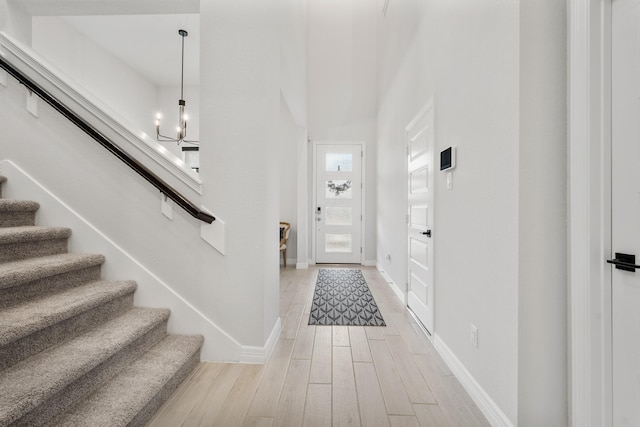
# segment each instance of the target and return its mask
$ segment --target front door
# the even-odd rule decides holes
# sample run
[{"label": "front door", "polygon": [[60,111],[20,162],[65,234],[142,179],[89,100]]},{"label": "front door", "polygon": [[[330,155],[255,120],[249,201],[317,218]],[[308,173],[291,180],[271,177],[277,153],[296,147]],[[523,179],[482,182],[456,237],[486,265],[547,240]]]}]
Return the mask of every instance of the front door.
[{"label": "front door", "polygon": [[362,146],[358,144],[317,144],[315,156],[316,162],[316,203],[315,207],[316,263],[361,263],[362,205],[362,181],[361,170],[363,154]]},{"label": "front door", "polygon": [[415,314],[429,332],[433,333],[433,317],[434,277],[433,262],[434,256],[433,233],[434,161],[434,135],[433,126],[434,122],[433,103],[431,100],[406,128],[407,151],[408,161],[408,214],[407,218],[408,242],[408,306]]},{"label": "front door", "polygon": [[612,210],[612,258],[617,259],[611,268],[612,316],[613,426],[640,426],[640,270],[630,267],[638,264],[640,253],[640,42],[640,0],[612,0],[612,7]]}]

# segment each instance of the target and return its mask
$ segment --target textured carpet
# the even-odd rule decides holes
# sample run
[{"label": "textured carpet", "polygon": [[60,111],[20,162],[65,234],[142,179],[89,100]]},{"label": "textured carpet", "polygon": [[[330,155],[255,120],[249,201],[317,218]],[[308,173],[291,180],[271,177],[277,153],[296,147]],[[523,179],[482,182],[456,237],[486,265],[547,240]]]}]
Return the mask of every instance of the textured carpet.
[{"label": "textured carpet", "polygon": [[360,326],[386,326],[383,318],[360,270],[352,269],[321,269],[319,271],[308,325],[337,325]]},{"label": "textured carpet", "polygon": [[[36,225],[36,213],[41,205],[32,201],[0,199],[0,427],[28,426],[121,427],[144,426],[199,361],[203,338],[199,336],[176,336],[167,334],[168,309],[134,307],[135,281],[102,280],[100,269],[105,259],[103,255],[67,253],[71,229]],[[0,176],[0,184],[6,180]]]}]

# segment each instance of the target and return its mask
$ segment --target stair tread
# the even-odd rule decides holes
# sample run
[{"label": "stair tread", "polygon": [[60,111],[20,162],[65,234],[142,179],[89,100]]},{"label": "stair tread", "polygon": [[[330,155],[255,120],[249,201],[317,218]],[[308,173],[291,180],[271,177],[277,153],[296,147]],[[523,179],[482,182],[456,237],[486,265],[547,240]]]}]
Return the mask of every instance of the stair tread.
[{"label": "stair tread", "polygon": [[39,203],[34,201],[30,201],[7,199],[0,199],[0,212],[30,212],[37,211],[40,207]]},{"label": "stair tread", "polygon": [[71,229],[64,227],[29,226],[21,226],[17,227],[10,227],[0,228],[0,244],[4,244],[17,243],[27,241],[36,241],[58,239],[68,238],[71,234]]},{"label": "stair tread", "polygon": [[0,311],[0,346],[4,346],[21,338],[87,311],[121,296],[134,292],[136,288],[135,281],[107,281],[101,280],[72,288],[60,293],[55,294],[36,300],[31,301]]},{"label": "stair tread", "polygon": [[0,288],[10,287],[51,276],[85,268],[101,265],[105,259],[103,255],[89,254],[67,253],[8,262],[4,263],[0,263]]},{"label": "stair tread", "polygon": [[192,355],[200,349],[204,338],[200,336],[186,336],[168,335],[110,381],[74,408],[55,421],[57,426],[75,426],[82,425],[98,427],[126,426],[147,404],[153,398]]},{"label": "stair tread", "polygon": [[170,310],[134,308],[120,316],[52,349],[39,353],[28,359],[0,372],[0,425],[4,422],[10,423],[26,414],[102,363],[153,328],[168,319]]}]

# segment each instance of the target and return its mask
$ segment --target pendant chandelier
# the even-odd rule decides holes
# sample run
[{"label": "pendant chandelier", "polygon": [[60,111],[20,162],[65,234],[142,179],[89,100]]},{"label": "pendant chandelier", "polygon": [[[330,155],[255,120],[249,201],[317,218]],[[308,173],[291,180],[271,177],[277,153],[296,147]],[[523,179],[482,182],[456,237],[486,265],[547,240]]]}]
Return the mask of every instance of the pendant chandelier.
[{"label": "pendant chandelier", "polygon": [[185,113],[185,109],[186,103],[184,99],[184,39],[189,33],[185,30],[179,29],[178,33],[182,38],[181,61],[181,73],[180,96],[178,103],[179,107],[179,124],[176,129],[177,134],[176,138],[169,137],[160,133],[160,123],[161,115],[158,114],[156,122],[156,139],[161,142],[175,142],[179,145],[184,142],[195,145],[199,145],[197,140],[187,140],[187,116]]}]

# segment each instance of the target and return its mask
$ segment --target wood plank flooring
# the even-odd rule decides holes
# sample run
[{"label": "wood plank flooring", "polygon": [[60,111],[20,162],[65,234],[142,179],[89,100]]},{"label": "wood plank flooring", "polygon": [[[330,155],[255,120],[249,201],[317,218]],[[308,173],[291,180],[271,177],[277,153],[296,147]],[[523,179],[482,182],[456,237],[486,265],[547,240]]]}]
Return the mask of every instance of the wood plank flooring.
[{"label": "wood plank flooring", "polygon": [[240,427],[294,427],[298,426],[337,427],[349,426],[376,427],[414,426],[419,427],[481,427],[489,424],[376,269],[372,267],[360,267],[388,327],[312,326],[307,325],[319,265],[306,270],[280,269],[280,314],[283,322],[282,333],[272,356],[265,365],[201,363],[148,424],[152,427],[201,426]]}]

